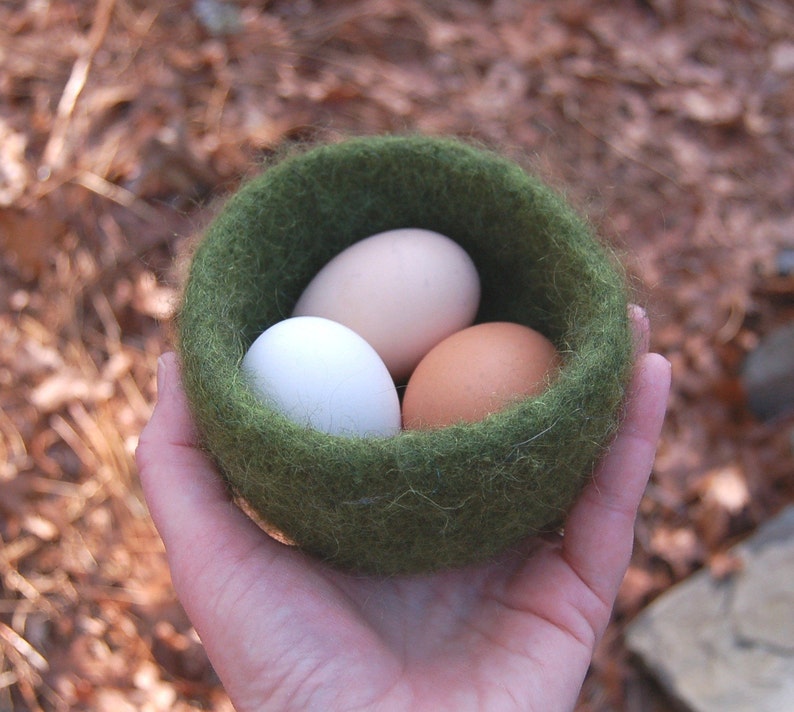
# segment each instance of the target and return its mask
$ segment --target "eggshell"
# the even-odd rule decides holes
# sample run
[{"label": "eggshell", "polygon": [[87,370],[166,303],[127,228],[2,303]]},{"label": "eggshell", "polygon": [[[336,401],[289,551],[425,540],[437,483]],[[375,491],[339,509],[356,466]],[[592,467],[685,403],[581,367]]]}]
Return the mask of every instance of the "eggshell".
[{"label": "eggshell", "polygon": [[395,386],[384,364],[373,348],[360,336],[345,326],[320,317],[298,317],[277,322],[255,340],[243,358],[242,367],[254,389],[264,401],[295,422],[332,434],[350,436],[393,436],[400,431],[400,406]]},{"label": "eggshell", "polygon": [[403,399],[403,427],[407,429],[432,429],[460,422],[474,422],[502,409],[513,401],[541,393],[560,364],[560,357],[555,347],[545,336],[526,326],[504,322],[493,322],[475,325],[451,335],[431,350],[419,364],[409,380]]},{"label": "eggshell", "polygon": [[346,325],[367,340],[380,355],[396,382],[404,382],[424,355],[445,337],[472,324],[479,306],[480,284],[475,265],[464,249],[451,239],[433,231],[415,228],[403,228],[376,234],[353,244],[328,262],[308,285],[296,304],[292,316],[310,315],[324,317]]}]

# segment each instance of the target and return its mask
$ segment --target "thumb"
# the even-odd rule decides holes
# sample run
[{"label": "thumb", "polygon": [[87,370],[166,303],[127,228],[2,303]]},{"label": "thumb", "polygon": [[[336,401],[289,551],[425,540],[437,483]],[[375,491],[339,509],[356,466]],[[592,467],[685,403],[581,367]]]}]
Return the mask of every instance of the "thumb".
[{"label": "thumb", "polygon": [[145,498],[153,520],[165,544],[174,574],[178,576],[189,561],[210,557],[219,548],[229,551],[267,538],[259,529],[232,501],[223,480],[206,454],[199,449],[197,434],[179,378],[179,367],[175,354],[167,353],[158,360],[158,400],[149,422],[141,433],[136,451],[136,461]]}]

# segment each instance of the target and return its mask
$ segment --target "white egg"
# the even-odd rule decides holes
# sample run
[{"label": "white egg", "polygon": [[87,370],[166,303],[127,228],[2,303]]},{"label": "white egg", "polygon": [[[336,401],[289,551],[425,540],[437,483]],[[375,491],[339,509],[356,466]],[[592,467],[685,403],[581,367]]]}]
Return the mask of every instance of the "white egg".
[{"label": "white egg", "polygon": [[265,403],[278,410],[294,422],[335,435],[375,437],[388,437],[398,434],[401,426],[400,406],[396,389],[387,368],[375,350],[360,336],[346,326],[321,317],[303,316],[284,320],[273,325],[256,339],[245,355],[241,365],[252,386]]}]

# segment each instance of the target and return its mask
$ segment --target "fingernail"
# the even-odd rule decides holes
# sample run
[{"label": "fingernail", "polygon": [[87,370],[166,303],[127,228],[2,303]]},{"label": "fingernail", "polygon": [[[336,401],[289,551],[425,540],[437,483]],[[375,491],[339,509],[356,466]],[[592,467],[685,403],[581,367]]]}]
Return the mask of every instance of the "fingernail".
[{"label": "fingernail", "polygon": [[635,303],[629,304],[629,309],[630,315],[638,319],[647,319],[648,317],[647,310],[642,306]]}]

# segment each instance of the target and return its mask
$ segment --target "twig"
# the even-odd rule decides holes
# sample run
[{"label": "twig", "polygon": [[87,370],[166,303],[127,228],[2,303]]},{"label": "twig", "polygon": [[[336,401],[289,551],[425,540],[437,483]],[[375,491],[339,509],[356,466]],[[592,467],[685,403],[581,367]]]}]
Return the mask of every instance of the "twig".
[{"label": "twig", "polygon": [[4,623],[0,622],[0,638],[12,647],[26,660],[30,667],[39,672],[44,672],[49,669],[49,665],[47,661],[29,642],[10,627]]},{"label": "twig", "polygon": [[161,219],[160,214],[128,189],[113,183],[94,173],[85,170],[80,172],[73,178],[73,182],[99,195],[128,209],[140,218],[148,222],[156,222]]},{"label": "twig", "polygon": [[116,0],[98,0],[91,28],[84,49],[76,59],[59,101],[53,127],[43,153],[42,174],[47,177],[56,169],[63,165],[65,158],[65,148],[71,117],[78,99],[85,86],[94,56],[104,40],[110,21]]},{"label": "twig", "polygon": [[15,678],[14,682],[31,712],[42,712],[42,708],[38,702],[36,689],[41,683],[41,673],[49,670],[49,665],[45,658],[25,639],[4,623],[0,622],[0,649],[10,661]]},{"label": "twig", "polygon": [[596,131],[592,129],[586,124],[578,118],[572,119],[586,132],[591,136],[601,142],[620,155],[638,165],[650,170],[669,182],[678,189],[682,189],[682,187],[675,178],[674,176],[663,171],[635,155],[631,152],[616,145]]}]

